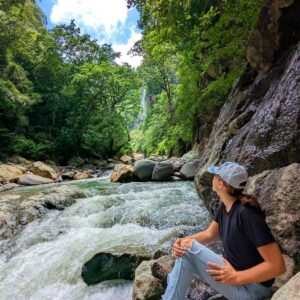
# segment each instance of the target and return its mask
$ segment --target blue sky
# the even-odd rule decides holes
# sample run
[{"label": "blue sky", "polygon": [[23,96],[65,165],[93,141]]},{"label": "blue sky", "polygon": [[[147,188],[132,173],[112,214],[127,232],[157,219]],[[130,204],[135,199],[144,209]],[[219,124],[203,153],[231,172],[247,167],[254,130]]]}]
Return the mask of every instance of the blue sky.
[{"label": "blue sky", "polygon": [[133,45],[135,41],[141,39],[141,35],[140,31],[137,27],[137,23],[139,15],[136,9],[132,9],[128,10],[126,6],[126,0],[41,0],[36,2],[42,9],[46,16],[48,22],[47,27],[51,28],[58,24],[69,23],[71,19],[75,19],[75,23],[80,27],[82,33],[87,33],[98,40],[100,44],[105,43],[113,44],[112,45],[115,51],[121,52],[121,57],[117,62],[119,63],[126,62],[130,64],[134,67],[138,66],[141,62],[142,58],[128,56],[127,53]]}]

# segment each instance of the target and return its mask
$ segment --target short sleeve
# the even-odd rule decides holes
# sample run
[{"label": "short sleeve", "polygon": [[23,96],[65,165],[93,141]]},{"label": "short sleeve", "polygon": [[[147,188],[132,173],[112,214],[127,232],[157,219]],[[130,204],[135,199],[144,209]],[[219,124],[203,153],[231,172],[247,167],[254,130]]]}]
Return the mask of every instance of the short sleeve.
[{"label": "short sleeve", "polygon": [[244,206],[244,208],[241,213],[242,221],[245,232],[247,236],[256,248],[272,243],[275,241],[270,229],[266,223],[262,213],[255,208],[250,206]]},{"label": "short sleeve", "polygon": [[222,207],[222,202],[220,202],[215,212],[215,214],[214,221],[218,223],[219,223],[221,213]]}]

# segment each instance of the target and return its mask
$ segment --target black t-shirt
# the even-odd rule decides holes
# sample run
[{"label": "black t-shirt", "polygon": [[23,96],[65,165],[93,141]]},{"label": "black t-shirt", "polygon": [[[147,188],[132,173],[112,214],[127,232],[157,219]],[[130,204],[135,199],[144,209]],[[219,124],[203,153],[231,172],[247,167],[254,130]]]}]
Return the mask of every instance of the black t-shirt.
[{"label": "black t-shirt", "polygon": [[[268,226],[265,221],[262,213],[257,209],[249,205],[242,205],[240,200],[236,200],[233,204],[229,212],[227,213],[225,205],[221,202],[216,213],[215,220],[219,226],[219,230],[220,238],[222,242],[224,250],[224,256],[233,266],[237,270],[243,270],[248,269],[264,261],[257,249],[257,248],[274,242],[275,240]],[[273,279],[260,283],[266,286],[271,286],[275,280]]]}]

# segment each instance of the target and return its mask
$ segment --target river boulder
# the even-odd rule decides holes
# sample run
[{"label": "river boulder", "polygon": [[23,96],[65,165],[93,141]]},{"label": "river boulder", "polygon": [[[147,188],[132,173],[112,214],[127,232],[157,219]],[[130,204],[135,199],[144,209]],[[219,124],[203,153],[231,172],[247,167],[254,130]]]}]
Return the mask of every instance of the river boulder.
[{"label": "river boulder", "polygon": [[171,162],[165,161],[163,162],[157,162],[155,166],[152,173],[152,177],[151,179],[155,181],[160,181],[168,179],[168,178],[174,174],[174,170]]},{"label": "river boulder", "polygon": [[160,300],[163,293],[164,293],[165,287],[162,281],[158,278],[153,275],[151,270],[154,263],[157,263],[165,268],[170,271],[172,270],[175,261],[173,257],[169,256],[162,256],[156,260],[144,261],[139,265],[135,271],[135,278],[133,288],[133,295],[132,300]]},{"label": "river boulder", "polygon": [[[300,238],[299,234],[300,222],[300,163],[295,163],[286,167],[264,172],[251,177],[247,188],[245,192],[256,196],[266,213],[266,220],[272,231],[276,239],[279,243],[284,253],[294,259],[295,267],[300,264],[299,258],[300,256]],[[291,273],[292,274],[296,271],[296,267]]]},{"label": "river boulder", "polygon": [[134,272],[137,266],[146,258],[134,255],[129,254],[125,254],[119,255],[108,253],[98,253],[83,265],[82,269],[81,276],[84,282],[88,285],[99,283],[107,280],[118,279],[133,280]]},{"label": "river boulder", "polygon": [[182,168],[180,170],[180,174],[182,179],[191,180],[193,180],[198,168],[200,161],[199,159],[193,159],[184,164]]},{"label": "river boulder", "polygon": [[299,300],[300,298],[300,288],[299,290],[300,284],[300,272],[299,272],[294,276],[282,287],[272,296],[271,300]]},{"label": "river boulder", "polygon": [[127,182],[132,180],[133,174],[133,166],[131,165],[121,164],[117,164],[114,168],[114,169],[110,177],[111,182]]},{"label": "river boulder", "polygon": [[124,155],[120,157],[120,161],[125,164],[131,164],[133,160],[131,156],[127,155]]},{"label": "river boulder", "polygon": [[29,170],[35,175],[36,175],[54,180],[58,179],[58,175],[54,169],[48,165],[42,162],[38,161],[33,163]]},{"label": "river boulder", "polygon": [[42,184],[53,183],[54,181],[54,180],[40,176],[28,173],[27,173],[20,178],[17,183],[20,185],[37,185]]},{"label": "river boulder", "polygon": [[140,180],[144,181],[151,180],[152,176],[153,170],[156,164],[157,163],[151,160],[146,159],[144,160],[140,160],[134,163],[134,170],[133,168],[134,176],[136,177]]},{"label": "river boulder", "polygon": [[17,167],[13,165],[7,164],[0,164],[0,183],[16,182],[23,176],[23,172]]},{"label": "river boulder", "polygon": [[93,178],[92,174],[90,173],[92,172],[86,171],[84,172],[76,172],[73,179],[75,180],[79,180]]}]

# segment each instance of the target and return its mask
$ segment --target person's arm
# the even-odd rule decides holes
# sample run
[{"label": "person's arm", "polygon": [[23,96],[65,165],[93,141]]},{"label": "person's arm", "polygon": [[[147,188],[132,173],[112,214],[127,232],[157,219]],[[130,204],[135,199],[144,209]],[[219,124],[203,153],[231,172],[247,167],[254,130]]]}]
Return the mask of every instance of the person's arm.
[{"label": "person's arm", "polygon": [[191,236],[189,238],[193,240],[194,239],[200,243],[204,244],[208,244],[213,242],[219,239],[219,229],[218,224],[216,221],[212,221],[212,222],[208,228],[204,231],[202,231]]},{"label": "person's arm", "polygon": [[218,282],[225,284],[231,284],[240,285],[263,282],[278,276],[286,272],[286,267],[284,262],[283,257],[277,243],[276,242],[257,248],[257,249],[264,260],[265,261],[257,265],[246,270],[240,271],[236,271],[228,261],[224,259],[225,263],[225,267],[208,261],[208,265],[213,268],[206,271]]},{"label": "person's arm", "polygon": [[203,244],[208,244],[218,239],[219,237],[219,232],[218,223],[214,220],[207,229],[203,231],[197,233],[191,236],[186,237],[184,238],[180,238],[176,240],[172,248],[175,255],[176,256],[181,256],[184,254],[185,248],[191,248],[192,242],[194,239],[199,242]]}]

